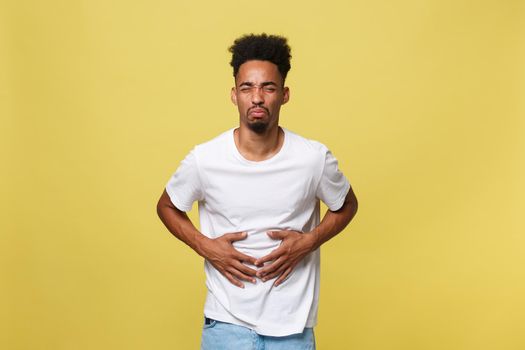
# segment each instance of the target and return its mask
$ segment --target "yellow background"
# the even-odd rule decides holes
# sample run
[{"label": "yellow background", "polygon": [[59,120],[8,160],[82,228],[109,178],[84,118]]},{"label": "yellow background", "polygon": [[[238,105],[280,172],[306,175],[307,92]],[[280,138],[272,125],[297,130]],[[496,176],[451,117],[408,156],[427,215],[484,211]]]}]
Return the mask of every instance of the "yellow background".
[{"label": "yellow background", "polygon": [[360,211],[351,226],[322,248],[322,283],[317,340],[319,349],[393,350],[445,350],[525,349],[525,55],[525,3],[521,0],[469,1],[465,0],[282,1],[57,1],[8,0],[0,3],[0,154],[1,158],[0,349],[198,349],[205,291],[202,259],[168,233],[156,216],[155,205],[166,181],[192,146],[238,124],[237,113],[228,96],[233,81],[227,48],[239,34],[266,32],[287,35],[294,52],[288,81],[292,101],[281,110],[282,125],[307,137],[317,139],[331,148],[353,185],[360,202]]}]

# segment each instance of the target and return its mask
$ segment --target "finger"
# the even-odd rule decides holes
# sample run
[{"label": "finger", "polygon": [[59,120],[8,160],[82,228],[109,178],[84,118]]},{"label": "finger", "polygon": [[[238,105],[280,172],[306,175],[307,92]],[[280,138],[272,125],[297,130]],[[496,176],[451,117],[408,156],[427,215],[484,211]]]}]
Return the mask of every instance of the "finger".
[{"label": "finger", "polygon": [[284,238],[288,235],[288,232],[286,231],[268,231],[267,234],[269,237],[275,240],[283,239]]},{"label": "finger", "polygon": [[269,261],[275,260],[281,256],[282,254],[282,249],[278,248],[277,248],[267,255],[260,258],[255,261],[255,265],[257,266],[261,266],[265,263]]},{"label": "finger", "polygon": [[293,268],[291,265],[290,267],[288,267],[274,283],[274,287],[275,285],[276,287],[286,280],[286,279],[290,274],[292,272]]},{"label": "finger", "polygon": [[[240,262],[235,262],[234,264],[233,262],[233,267],[240,271],[246,275],[251,276],[256,276],[257,271],[248,267],[242,263]],[[252,277],[251,279],[253,279]]]},{"label": "finger", "polygon": [[242,240],[246,238],[247,236],[247,232],[235,232],[233,233],[227,233],[222,236],[225,239],[231,242]]},{"label": "finger", "polygon": [[267,280],[269,275],[275,272],[281,268],[281,267],[286,261],[287,260],[282,257],[281,257],[276,260],[270,264],[269,264],[263,268],[258,271],[257,274],[260,278],[264,278]]},{"label": "finger", "polygon": [[250,256],[240,252],[237,250],[235,250],[236,252],[234,256],[236,259],[242,262],[246,262],[252,264],[252,265],[256,265],[256,258]]},{"label": "finger", "polygon": [[233,277],[233,275],[227,271],[223,271],[223,275],[233,284],[241,288],[244,288],[244,284],[237,279]]},{"label": "finger", "polygon": [[262,281],[265,282],[269,280],[273,279],[281,275],[289,266],[290,265],[287,264],[280,266],[278,269],[266,275],[262,278]]},{"label": "finger", "polygon": [[249,282],[256,283],[255,279],[253,277],[249,276],[238,270],[234,267],[230,267],[229,269],[228,267],[228,272],[235,278],[238,280],[243,280]]}]

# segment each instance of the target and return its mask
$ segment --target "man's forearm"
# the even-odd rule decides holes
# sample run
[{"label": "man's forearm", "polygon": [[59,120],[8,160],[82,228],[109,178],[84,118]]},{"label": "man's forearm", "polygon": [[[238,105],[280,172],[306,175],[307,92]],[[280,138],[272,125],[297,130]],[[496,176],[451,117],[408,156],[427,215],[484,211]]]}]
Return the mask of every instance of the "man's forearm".
[{"label": "man's forearm", "polygon": [[320,224],[311,231],[307,233],[313,235],[314,241],[313,251],[318,248],[324,243],[342,231],[346,227],[356,214],[358,206],[358,202],[352,189],[350,188],[343,205],[338,211],[327,211]]},{"label": "man's forearm", "polygon": [[161,220],[169,231],[177,238],[185,243],[201,256],[203,256],[203,252],[202,247],[209,238],[202,234],[193,224],[185,212],[181,211],[174,206],[165,191],[164,191],[157,205],[157,213]]}]

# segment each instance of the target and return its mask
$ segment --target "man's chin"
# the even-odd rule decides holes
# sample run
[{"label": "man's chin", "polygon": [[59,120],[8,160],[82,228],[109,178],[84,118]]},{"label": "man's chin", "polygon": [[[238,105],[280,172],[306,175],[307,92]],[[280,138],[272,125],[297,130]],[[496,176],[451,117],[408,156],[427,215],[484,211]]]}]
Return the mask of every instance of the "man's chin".
[{"label": "man's chin", "polygon": [[258,121],[254,121],[256,122],[248,123],[248,127],[249,129],[257,134],[264,134],[268,128],[268,123],[266,122]]}]

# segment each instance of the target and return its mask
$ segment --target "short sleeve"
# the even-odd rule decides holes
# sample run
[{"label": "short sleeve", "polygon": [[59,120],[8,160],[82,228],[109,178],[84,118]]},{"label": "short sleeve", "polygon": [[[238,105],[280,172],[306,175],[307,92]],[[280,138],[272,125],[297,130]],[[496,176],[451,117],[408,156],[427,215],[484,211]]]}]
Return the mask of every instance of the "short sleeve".
[{"label": "short sleeve", "polygon": [[192,150],[181,163],[176,171],[169,180],[166,186],[166,190],[173,204],[180,210],[185,212],[190,211],[194,202],[203,199],[203,193],[202,184],[200,180],[198,165],[194,150]]},{"label": "short sleeve", "polygon": [[327,205],[332,212],[340,209],[344,203],[345,198],[351,186],[349,182],[342,172],[339,169],[337,160],[330,151],[326,148],[324,167],[317,189],[316,196]]}]

